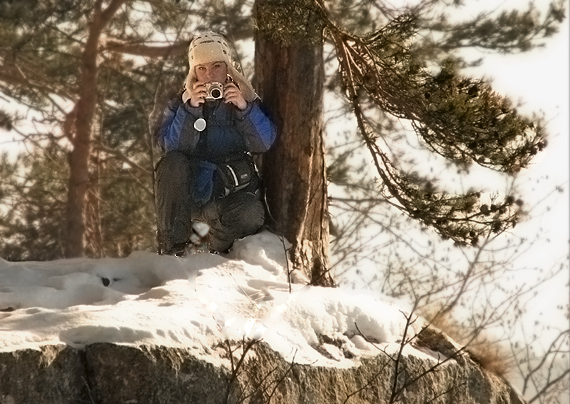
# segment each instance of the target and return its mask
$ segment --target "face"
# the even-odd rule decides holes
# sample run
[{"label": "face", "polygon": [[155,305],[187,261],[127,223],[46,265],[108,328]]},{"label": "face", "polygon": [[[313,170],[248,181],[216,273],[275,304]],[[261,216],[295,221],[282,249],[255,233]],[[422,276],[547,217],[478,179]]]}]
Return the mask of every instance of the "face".
[{"label": "face", "polygon": [[225,62],[221,61],[214,62],[198,65],[195,68],[196,76],[198,82],[205,82],[209,83],[214,82],[219,82],[223,83],[226,81],[227,73],[227,67]]}]

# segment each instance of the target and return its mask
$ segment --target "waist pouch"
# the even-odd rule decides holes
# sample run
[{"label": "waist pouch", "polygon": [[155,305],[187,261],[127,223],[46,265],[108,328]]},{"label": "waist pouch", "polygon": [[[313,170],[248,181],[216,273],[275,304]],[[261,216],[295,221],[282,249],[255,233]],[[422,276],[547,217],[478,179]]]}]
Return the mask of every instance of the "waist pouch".
[{"label": "waist pouch", "polygon": [[223,188],[220,196],[223,197],[251,186],[256,188],[258,180],[257,172],[255,165],[251,156],[247,154],[230,157],[221,162],[217,162],[217,173]]}]

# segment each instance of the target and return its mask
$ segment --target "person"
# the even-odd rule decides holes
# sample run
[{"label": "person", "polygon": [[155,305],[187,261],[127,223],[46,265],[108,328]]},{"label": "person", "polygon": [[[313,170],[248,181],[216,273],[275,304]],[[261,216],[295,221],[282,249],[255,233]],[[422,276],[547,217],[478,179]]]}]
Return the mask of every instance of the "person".
[{"label": "person", "polygon": [[265,219],[265,207],[259,195],[259,177],[251,155],[268,151],[276,139],[275,127],[263,109],[261,102],[250,83],[242,73],[239,64],[235,63],[228,42],[223,35],[213,32],[206,32],[193,37],[189,49],[189,72],[182,92],[169,102],[158,131],[158,142],[165,154],[156,167],[157,231],[159,254],[183,255],[195,231],[197,222],[209,225],[208,246],[211,252],[227,252],[235,240],[255,233],[263,226]]}]

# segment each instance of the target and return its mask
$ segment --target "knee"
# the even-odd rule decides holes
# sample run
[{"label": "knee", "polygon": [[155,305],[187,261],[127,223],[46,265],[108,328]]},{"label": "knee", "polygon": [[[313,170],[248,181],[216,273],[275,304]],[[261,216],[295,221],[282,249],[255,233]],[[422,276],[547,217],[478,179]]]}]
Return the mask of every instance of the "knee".
[{"label": "knee", "polygon": [[156,175],[156,183],[159,190],[164,186],[169,187],[174,186],[171,184],[176,184],[181,187],[185,187],[189,186],[191,175],[191,164],[189,159],[182,153],[176,151],[172,151],[167,153],[157,166]]},{"label": "knee", "polygon": [[182,153],[178,151],[169,151],[163,158],[160,162],[157,168],[157,172],[160,173],[182,172],[190,169],[190,163],[188,158]]},{"label": "knee", "polygon": [[241,229],[245,233],[250,234],[254,233],[263,226],[265,219],[265,212],[264,207],[260,200],[253,194],[246,193],[248,194],[241,195],[235,203],[223,210],[220,219],[223,224]]}]

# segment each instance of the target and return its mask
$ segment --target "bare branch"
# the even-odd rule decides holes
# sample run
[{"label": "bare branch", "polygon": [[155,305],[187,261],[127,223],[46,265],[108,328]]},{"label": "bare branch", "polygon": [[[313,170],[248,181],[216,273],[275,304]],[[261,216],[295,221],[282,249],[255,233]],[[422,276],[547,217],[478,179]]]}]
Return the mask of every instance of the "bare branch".
[{"label": "bare branch", "polygon": [[183,54],[187,51],[190,41],[180,41],[173,44],[162,46],[150,46],[146,44],[138,43],[128,43],[114,39],[108,38],[103,41],[102,50],[127,54],[157,58],[158,57],[169,57],[175,55]]}]

